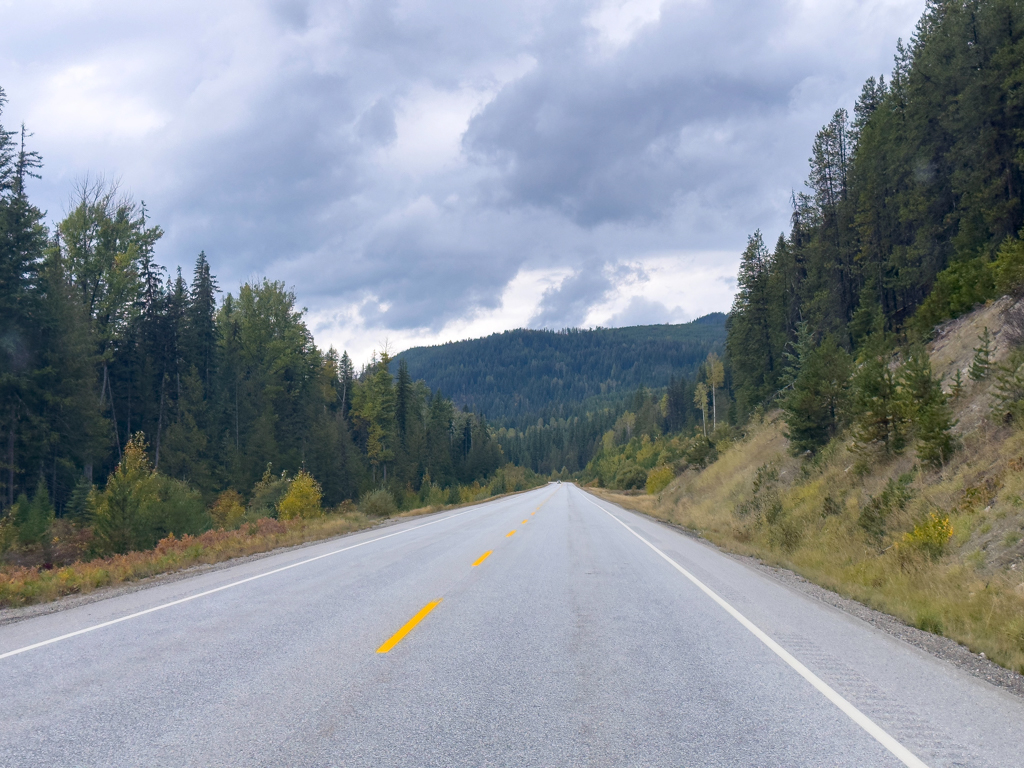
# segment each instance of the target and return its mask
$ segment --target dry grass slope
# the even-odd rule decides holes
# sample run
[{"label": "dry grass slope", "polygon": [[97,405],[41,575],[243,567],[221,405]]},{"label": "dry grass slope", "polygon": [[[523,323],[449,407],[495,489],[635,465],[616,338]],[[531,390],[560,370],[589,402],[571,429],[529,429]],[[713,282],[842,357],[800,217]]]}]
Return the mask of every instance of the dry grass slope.
[{"label": "dry grass slope", "polygon": [[[637,497],[601,492],[617,503],[696,531],[722,548],[794,570],[815,583],[899,618],[919,628],[947,636],[1013,670],[1024,672],[1024,432],[989,420],[992,380],[970,383],[956,405],[964,447],[942,471],[927,471],[918,466],[912,451],[887,461],[873,464],[861,475],[847,443],[836,441],[811,462],[790,457],[779,414],[772,414],[702,472],[686,472],[656,496]],[[930,349],[936,371],[946,375],[968,366],[981,329],[987,326],[996,336],[996,360],[1004,358],[1008,349],[999,339],[1001,303],[993,303],[943,328]]]}]

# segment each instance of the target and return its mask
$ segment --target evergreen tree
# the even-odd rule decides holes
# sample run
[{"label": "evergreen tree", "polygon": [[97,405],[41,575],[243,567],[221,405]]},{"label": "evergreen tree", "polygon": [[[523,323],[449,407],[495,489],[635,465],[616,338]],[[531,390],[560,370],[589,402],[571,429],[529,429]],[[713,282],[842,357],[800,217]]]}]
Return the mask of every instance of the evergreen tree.
[{"label": "evergreen tree", "polygon": [[856,371],[853,378],[854,407],[855,411],[854,434],[859,449],[878,449],[887,454],[900,453],[905,447],[910,426],[905,401],[900,397],[897,373],[893,368],[893,354],[890,336],[880,326],[867,340],[858,357]]},{"label": "evergreen tree", "polygon": [[974,356],[969,371],[969,376],[972,380],[977,381],[987,378],[991,370],[992,364],[992,337],[987,325],[979,338],[979,346],[974,348]]},{"label": "evergreen tree", "polygon": [[958,442],[951,431],[956,424],[940,383],[933,375],[927,351],[919,344],[909,350],[899,372],[900,388],[904,411],[908,414],[917,438],[917,454],[922,463],[935,467],[942,467],[955,450]]},{"label": "evergreen tree", "polygon": [[852,365],[849,354],[838,345],[834,336],[829,336],[819,345],[802,344],[798,346],[799,358],[796,363],[797,373],[791,389],[783,400],[783,407],[787,429],[786,434],[793,453],[815,452],[827,444],[847,422],[849,415],[849,394]]}]

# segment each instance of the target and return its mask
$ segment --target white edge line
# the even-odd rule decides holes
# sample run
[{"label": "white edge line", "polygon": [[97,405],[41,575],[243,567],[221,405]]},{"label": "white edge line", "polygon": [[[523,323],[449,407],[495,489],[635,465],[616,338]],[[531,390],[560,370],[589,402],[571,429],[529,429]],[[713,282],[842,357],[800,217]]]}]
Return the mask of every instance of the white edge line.
[{"label": "white edge line", "polygon": [[588,501],[607,514],[666,561],[720,606],[851,719],[905,765],[911,768],[928,768],[926,764],[848,701],[715,592],[616,516],[593,500],[590,494],[583,492]]},{"label": "white edge line", "polygon": [[175,606],[228,589],[338,554],[372,543],[410,532],[425,527],[456,518],[488,504],[485,502],[455,514],[355,544],[262,573],[205,591],[108,621],[81,629],[0,654],[0,660],[103,628]]}]

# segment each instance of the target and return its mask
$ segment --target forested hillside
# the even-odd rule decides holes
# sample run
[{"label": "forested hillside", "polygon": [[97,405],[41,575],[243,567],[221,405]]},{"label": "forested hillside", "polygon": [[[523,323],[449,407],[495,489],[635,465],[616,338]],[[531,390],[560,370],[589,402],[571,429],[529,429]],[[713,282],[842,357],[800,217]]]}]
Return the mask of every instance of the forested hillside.
[{"label": "forested hillside", "polygon": [[169,274],[155,259],[162,233],[143,205],[103,184],[79,186],[70,213],[50,229],[28,192],[42,165],[21,134],[0,129],[0,551],[16,537],[24,546],[48,542],[48,520],[65,517],[91,529],[94,552],[128,551],[151,546],[165,533],[197,533],[214,524],[237,525],[263,516],[276,517],[289,490],[306,493],[306,508],[318,510],[377,489],[392,497],[381,509],[463,500],[458,486],[487,480],[503,462],[501,451],[482,418],[456,410],[452,402],[411,377],[403,364],[393,377],[386,353],[358,375],[347,355],[317,348],[293,294],[281,283],[263,278],[222,294],[206,255],[199,253],[191,275]]},{"label": "forested hillside", "polygon": [[1017,235],[1024,221],[1024,8],[1014,0],[930,1],[910,45],[898,43],[892,75],[867,80],[851,114],[841,108],[813,139],[807,191],[795,196],[791,232],[779,236],[773,247],[757,232],[751,236],[741,264],[738,293],[730,316],[728,348],[739,419],[793,385],[798,368],[791,358],[803,331],[808,357],[802,369],[844,367],[843,355],[870,347],[893,347],[884,334],[909,331],[926,337],[936,324],[965,312],[978,303],[1013,289],[1019,278]]},{"label": "forested hillside", "polygon": [[484,338],[411,349],[398,355],[394,367],[407,362],[410,373],[443,392],[464,408],[483,414],[497,430],[496,438],[508,460],[542,474],[580,472],[591,459],[608,431],[660,434],[692,426],[699,417],[692,400],[695,378],[710,354],[716,358],[724,351],[725,316],[717,312],[686,324],[556,331],[519,329]]},{"label": "forested hillside", "polygon": [[590,410],[629,399],[639,387],[665,388],[673,377],[693,376],[711,351],[721,353],[725,338],[725,315],[716,312],[686,324],[553,331],[519,329],[481,338],[407,350],[397,356],[408,363],[410,374],[452,398],[455,403],[485,415],[489,420],[506,426],[524,428],[540,419],[564,418],[573,414],[577,405],[591,399]]}]

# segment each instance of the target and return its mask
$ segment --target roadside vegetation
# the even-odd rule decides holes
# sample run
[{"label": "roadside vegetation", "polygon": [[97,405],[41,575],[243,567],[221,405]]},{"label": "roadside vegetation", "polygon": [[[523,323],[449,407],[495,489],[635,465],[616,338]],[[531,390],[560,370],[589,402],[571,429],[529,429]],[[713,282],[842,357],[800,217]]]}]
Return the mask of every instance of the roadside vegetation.
[{"label": "roadside vegetation", "polygon": [[892,74],[867,80],[851,114],[840,108],[814,138],[806,191],[794,196],[792,227],[769,248],[760,232],[751,235],[740,263],[737,294],[727,322],[725,377],[716,420],[714,395],[721,377],[710,358],[691,386],[698,423],[676,432],[611,429],[581,477],[621,503],[697,531],[724,548],[793,569],[811,580],[935,633],[946,635],[1024,674],[1024,301],[1024,133],[1023,67],[1024,8],[1009,0],[930,2],[909,44],[898,43]]},{"label": "roadside vegetation", "polygon": [[0,570],[0,607],[24,606],[125,583],[202,564],[207,564],[328,538],[378,525],[385,518],[425,514],[539,486],[545,480],[514,466],[499,468],[489,482],[446,489],[427,482],[420,493],[406,496],[401,510],[392,494],[382,489],[368,491],[357,504],[349,500],[325,510],[319,485],[308,473],[272,475],[269,468],[252,490],[248,502],[233,489],[221,493],[209,508],[184,484],[157,473],[149,463],[141,434],[128,441],[124,458],[101,492],[92,491],[85,503],[89,513],[81,519],[56,518],[42,486],[33,498],[21,497],[10,515],[0,521],[0,547],[6,558]]}]

